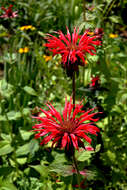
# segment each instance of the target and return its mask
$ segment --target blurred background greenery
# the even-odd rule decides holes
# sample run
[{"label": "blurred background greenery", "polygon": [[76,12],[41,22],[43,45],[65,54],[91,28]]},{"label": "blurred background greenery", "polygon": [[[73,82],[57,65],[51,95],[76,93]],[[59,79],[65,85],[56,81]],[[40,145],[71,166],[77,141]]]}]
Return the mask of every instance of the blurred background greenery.
[{"label": "blurred background greenery", "polygon": [[[76,78],[76,100],[83,98],[87,100],[84,106],[86,109],[96,106],[103,114],[98,124],[101,130],[101,136],[99,135],[92,145],[96,151],[84,151],[76,154],[80,168],[85,171],[86,175],[81,177],[81,181],[85,179],[83,189],[94,190],[126,190],[127,188],[127,123],[127,21],[126,17],[127,7],[127,0],[65,0],[17,0],[1,0],[0,5],[6,8],[11,4],[13,5],[13,10],[18,12],[18,17],[10,19],[0,18],[0,190],[46,190],[68,190],[75,189],[75,176],[72,171],[70,164],[64,156],[64,151],[59,151],[55,149],[51,149],[49,144],[43,147],[41,147],[31,131],[35,121],[31,118],[32,114],[36,116],[40,107],[44,107],[46,102],[50,101],[60,112],[63,108],[65,96],[72,96],[71,81],[67,76],[60,63],[62,57],[58,56],[53,57],[48,50],[43,46],[45,42],[45,34],[60,30],[66,33],[66,25],[72,32],[75,25],[79,29],[81,34],[87,29],[93,33],[99,28],[103,29],[102,48],[97,50],[97,55],[93,56],[87,56],[85,67],[79,70],[79,74]],[[99,76],[100,82],[97,88],[90,88],[92,76]],[[0,9],[0,16],[4,12]]]}]

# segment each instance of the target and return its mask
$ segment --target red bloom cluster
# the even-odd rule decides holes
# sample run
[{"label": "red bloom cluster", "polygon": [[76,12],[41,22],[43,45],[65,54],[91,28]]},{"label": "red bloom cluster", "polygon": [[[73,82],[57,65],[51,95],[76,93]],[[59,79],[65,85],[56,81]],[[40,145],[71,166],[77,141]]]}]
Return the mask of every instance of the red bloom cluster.
[{"label": "red bloom cluster", "polygon": [[95,76],[97,77],[92,77],[91,83],[92,82],[90,85],[92,87],[97,87],[99,84],[100,79],[99,76]]},{"label": "red bloom cluster", "polygon": [[1,8],[5,13],[4,14],[0,16],[0,18],[13,18],[18,16],[17,13],[17,11],[13,12],[12,9],[13,5],[11,5],[6,9],[5,7],[1,7]]},{"label": "red bloom cluster", "polygon": [[95,125],[94,122],[95,122],[99,119],[94,119],[94,116],[98,113],[91,113],[94,109],[94,108],[87,111],[86,112],[82,110],[83,105],[81,101],[80,103],[74,106],[72,103],[72,99],[71,97],[69,103],[66,98],[65,102],[65,106],[61,117],[60,113],[51,105],[53,104],[46,104],[49,109],[49,111],[48,111],[41,109],[40,110],[46,115],[42,117],[40,115],[37,117],[32,117],[37,119],[40,123],[33,126],[34,131],[39,133],[35,134],[35,138],[39,138],[45,136],[41,142],[41,145],[46,144],[51,140],[52,140],[52,146],[54,145],[57,147],[64,148],[65,146],[66,150],[70,150],[75,148],[79,150],[79,147],[84,147],[84,145],[81,139],[85,139],[88,143],[91,143],[91,138],[86,135],[89,133],[95,135],[100,131]]},{"label": "red bloom cluster", "polygon": [[47,46],[52,53],[53,51],[53,55],[60,54],[61,54],[62,58],[62,63],[65,65],[71,64],[84,65],[85,63],[84,55],[85,56],[87,52],[88,53],[92,55],[95,55],[96,50],[94,46],[96,45],[97,46],[101,45],[101,43],[98,39],[97,41],[96,38],[98,36],[91,36],[93,37],[88,36],[87,31],[82,35],[79,35],[79,28],[76,32],[76,28],[74,28],[74,31],[71,36],[69,31],[67,27],[67,34],[65,35],[61,32],[63,31],[55,32],[60,36],[56,37],[55,36],[48,34],[47,41],[49,42],[45,44],[46,48]]}]

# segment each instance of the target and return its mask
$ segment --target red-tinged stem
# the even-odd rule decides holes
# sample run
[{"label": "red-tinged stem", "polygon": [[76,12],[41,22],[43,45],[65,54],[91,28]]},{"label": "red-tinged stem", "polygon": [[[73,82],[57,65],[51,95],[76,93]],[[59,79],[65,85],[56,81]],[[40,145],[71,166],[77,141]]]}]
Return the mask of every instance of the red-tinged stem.
[{"label": "red-tinged stem", "polygon": [[73,104],[75,108],[75,71],[73,71],[72,81],[72,85],[73,95]]},{"label": "red-tinged stem", "polygon": [[78,168],[77,161],[75,157],[75,153],[74,151],[73,157],[73,161],[76,172],[77,176],[78,187],[79,189],[80,190],[80,174]]}]

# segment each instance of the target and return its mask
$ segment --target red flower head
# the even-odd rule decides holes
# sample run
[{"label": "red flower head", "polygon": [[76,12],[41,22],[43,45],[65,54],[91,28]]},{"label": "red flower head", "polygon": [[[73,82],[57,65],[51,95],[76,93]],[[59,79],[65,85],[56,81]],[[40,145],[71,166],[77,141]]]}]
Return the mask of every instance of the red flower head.
[{"label": "red flower head", "polygon": [[4,14],[0,16],[0,18],[13,18],[18,16],[17,13],[17,11],[13,12],[12,13],[12,9],[13,5],[10,5],[7,9],[3,7],[0,9],[4,10],[5,13]]},{"label": "red flower head", "polygon": [[95,88],[99,86],[99,82],[100,80],[99,76],[95,76],[97,77],[92,77],[91,83],[92,82],[90,85],[90,86]]},{"label": "red flower head", "polygon": [[84,32],[84,34],[83,35],[79,35],[79,28],[76,32],[76,28],[74,28],[74,31],[71,36],[69,31],[67,27],[67,34],[65,35],[61,32],[63,31],[55,32],[60,36],[56,37],[55,36],[48,34],[47,41],[49,42],[45,44],[46,48],[47,46],[52,53],[53,51],[53,55],[60,54],[61,54],[62,58],[62,63],[65,68],[71,70],[69,71],[73,70],[77,71],[78,69],[78,65],[80,65],[84,66],[85,62],[85,58],[86,53],[88,53],[92,55],[95,55],[96,50],[94,46],[97,45],[101,45],[101,43],[98,39],[97,41],[96,38],[98,36],[94,36],[90,37],[87,33],[88,33],[88,31]]},{"label": "red flower head", "polygon": [[[40,145],[47,144],[51,139],[52,141],[52,146],[54,145],[57,147],[64,148],[68,151],[74,150],[74,148],[79,149],[79,147],[84,147],[84,145],[82,139],[86,140],[89,144],[93,140],[86,134],[91,134],[96,135],[100,130],[95,126],[94,122],[95,122],[99,119],[95,119],[94,116],[98,113],[91,113],[94,109],[94,108],[87,111],[86,112],[82,110],[83,105],[82,102],[81,102],[74,107],[74,105],[72,103],[72,99],[71,97],[69,103],[66,98],[65,102],[65,106],[61,117],[60,113],[51,105],[53,104],[46,104],[49,109],[50,110],[46,111],[42,109],[39,109],[46,115],[42,117],[40,116],[36,117],[32,117],[40,121],[40,124],[35,124],[35,126],[33,126],[34,131],[39,133],[35,134],[35,138],[39,138],[43,136],[45,136],[41,142]],[[72,111],[73,109],[74,108],[74,111]]]}]

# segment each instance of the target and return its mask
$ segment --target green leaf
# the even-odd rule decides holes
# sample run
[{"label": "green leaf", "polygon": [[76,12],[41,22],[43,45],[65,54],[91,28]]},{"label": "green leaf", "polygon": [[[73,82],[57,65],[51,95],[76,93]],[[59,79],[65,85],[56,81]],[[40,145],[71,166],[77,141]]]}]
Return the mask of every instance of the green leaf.
[{"label": "green leaf", "polygon": [[12,85],[8,83],[3,79],[4,80],[0,80],[0,91],[3,97],[9,98],[13,93],[14,92],[14,88],[13,85]]},{"label": "green leaf", "polygon": [[36,166],[30,165],[30,167],[34,168],[36,171],[40,173],[40,175],[44,177],[48,175],[48,166],[40,165],[34,165]]},{"label": "green leaf", "polygon": [[14,168],[12,167],[0,167],[0,176],[6,176],[7,178],[7,174],[8,175],[12,172]]},{"label": "green leaf", "polygon": [[11,111],[7,113],[8,120],[16,120],[21,117],[21,112],[17,111],[19,112],[13,111]]},{"label": "green leaf", "polygon": [[79,155],[76,156],[78,161],[85,161],[91,158],[91,154],[94,152],[90,151],[87,151],[85,150],[81,152],[76,153]]},{"label": "green leaf", "polygon": [[13,184],[8,181],[3,181],[1,185],[0,183],[0,190],[17,190],[17,189]]},{"label": "green leaf", "polygon": [[6,117],[4,115],[0,115],[0,121],[6,121]]},{"label": "green leaf", "polygon": [[[1,141],[0,144],[0,148],[1,146],[0,151],[0,156],[8,154],[12,152],[13,151],[13,147],[10,147],[12,146],[8,143],[10,142],[5,141]],[[3,143],[3,147],[2,145]]]},{"label": "green leaf", "polygon": [[50,170],[50,171],[55,172],[58,174],[62,175],[63,176],[69,176],[73,175],[73,171],[72,173],[73,167],[70,165],[66,165],[62,163],[57,163],[59,164],[53,163],[49,166]]},{"label": "green leaf", "polygon": [[120,23],[120,21],[121,21],[119,16],[112,15],[114,16],[110,16],[109,19],[114,23]]},{"label": "green leaf", "polygon": [[19,119],[22,115],[21,116],[21,112],[17,111],[14,111],[14,110],[7,113],[7,118],[6,115],[0,115],[0,121],[7,121],[7,119],[10,120],[15,120]]},{"label": "green leaf", "polygon": [[6,141],[11,142],[12,138],[11,140],[11,135],[5,134],[6,133],[1,133],[2,140],[3,139]]},{"label": "green leaf", "polygon": [[25,108],[22,110],[23,114],[24,115],[29,115],[30,113],[30,108]]},{"label": "green leaf", "polygon": [[101,145],[102,144],[98,144],[97,146],[96,144],[95,152],[96,152],[100,151]]},{"label": "green leaf", "polygon": [[37,141],[34,139],[33,139],[28,143],[27,143],[24,145],[19,147],[16,152],[16,156],[19,157],[17,156],[27,155],[29,153],[34,154],[38,149],[39,148],[38,141]]},{"label": "green leaf", "polygon": [[88,56],[88,61],[92,62],[90,63],[97,62],[99,58],[99,56],[97,55],[93,55],[95,56],[89,55]]},{"label": "green leaf", "polygon": [[24,91],[31,95],[36,96],[37,96],[37,95],[36,91],[32,88],[28,86],[26,86],[22,89],[24,89]]},{"label": "green leaf", "polygon": [[22,130],[20,130],[20,133],[23,140],[28,140],[33,133],[33,132]]},{"label": "green leaf", "polygon": [[116,157],[115,153],[110,151],[109,149],[107,152],[108,157],[110,160],[110,161],[114,162],[116,158]]},{"label": "green leaf", "polygon": [[27,162],[27,158],[25,157],[23,158],[18,158],[17,161],[20,165],[22,165],[26,163]]}]

